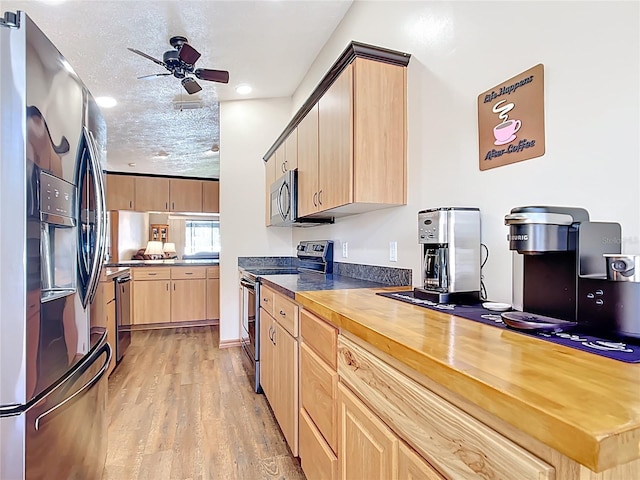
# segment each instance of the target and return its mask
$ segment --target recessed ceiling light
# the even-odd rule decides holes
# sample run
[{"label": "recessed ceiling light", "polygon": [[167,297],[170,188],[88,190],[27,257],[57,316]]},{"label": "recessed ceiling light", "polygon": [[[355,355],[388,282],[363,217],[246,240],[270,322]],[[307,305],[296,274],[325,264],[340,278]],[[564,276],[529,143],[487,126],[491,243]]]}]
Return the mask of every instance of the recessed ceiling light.
[{"label": "recessed ceiling light", "polygon": [[131,162],[127,164],[131,167],[137,166],[136,165],[136,163],[135,162]]},{"label": "recessed ceiling light", "polygon": [[111,108],[118,104],[117,103],[117,102],[114,98],[106,96],[102,96],[100,97],[96,97],[95,100],[98,105],[103,108]]},{"label": "recessed ceiling light", "polygon": [[242,85],[238,85],[236,88],[236,92],[239,94],[244,95],[251,93],[252,89],[251,85],[243,84]]},{"label": "recessed ceiling light", "polygon": [[218,152],[219,150],[219,145],[215,144],[211,147],[211,151],[214,152]]}]

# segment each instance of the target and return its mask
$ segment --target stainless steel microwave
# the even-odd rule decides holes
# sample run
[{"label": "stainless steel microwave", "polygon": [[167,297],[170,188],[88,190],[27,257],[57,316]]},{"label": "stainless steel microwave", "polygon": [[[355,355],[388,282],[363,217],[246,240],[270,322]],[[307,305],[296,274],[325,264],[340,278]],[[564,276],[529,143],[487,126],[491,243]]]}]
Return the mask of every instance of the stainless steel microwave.
[{"label": "stainless steel microwave", "polygon": [[298,170],[290,170],[274,182],[271,186],[269,200],[270,226],[287,226],[304,227],[330,223],[334,223],[334,217],[320,218],[298,218],[297,202],[298,198]]},{"label": "stainless steel microwave", "polygon": [[271,185],[270,192],[270,226],[289,226],[293,224],[297,218],[297,170],[290,170],[280,177]]}]

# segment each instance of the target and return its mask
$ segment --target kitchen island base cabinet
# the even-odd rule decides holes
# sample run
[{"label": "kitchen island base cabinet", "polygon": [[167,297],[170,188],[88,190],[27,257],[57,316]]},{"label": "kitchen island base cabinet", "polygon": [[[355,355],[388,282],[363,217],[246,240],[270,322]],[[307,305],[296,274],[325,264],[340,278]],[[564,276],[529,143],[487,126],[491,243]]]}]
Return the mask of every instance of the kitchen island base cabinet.
[{"label": "kitchen island base cabinet", "polygon": [[[557,477],[554,468],[521,447],[390,366],[368,351],[341,335],[338,344],[338,371],[341,381],[372,409],[380,419],[399,436],[418,451],[425,459],[447,479],[475,479],[481,475],[487,478],[498,478],[526,480],[552,480]],[[345,452],[342,446],[339,458]],[[340,391],[345,391],[341,384]]]},{"label": "kitchen island base cabinet", "polygon": [[308,480],[338,480],[338,461],[334,452],[329,448],[321,434],[316,428],[313,422],[304,409],[300,409],[299,432],[299,450],[302,468]]},{"label": "kitchen island base cabinet", "polygon": [[219,311],[220,303],[220,290],[219,267],[215,266],[216,267],[207,267],[206,272],[206,291],[207,289],[206,297],[206,318],[210,320],[218,320],[220,317]]}]

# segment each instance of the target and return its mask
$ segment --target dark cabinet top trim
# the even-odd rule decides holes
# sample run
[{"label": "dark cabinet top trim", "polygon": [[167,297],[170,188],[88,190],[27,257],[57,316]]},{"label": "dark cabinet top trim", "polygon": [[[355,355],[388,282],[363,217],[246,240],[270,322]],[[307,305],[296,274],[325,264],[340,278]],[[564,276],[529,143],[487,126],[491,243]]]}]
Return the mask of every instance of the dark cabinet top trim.
[{"label": "dark cabinet top trim", "polygon": [[405,67],[408,65],[411,56],[410,54],[352,41],[343,52],[314,90],[264,156],[263,159],[266,162],[276,150],[293,131],[307,114],[314,106],[346,67],[358,57]]},{"label": "dark cabinet top trim", "polygon": [[178,179],[195,180],[208,181],[212,181],[219,182],[219,179],[211,178],[199,177],[177,176],[173,175],[151,174],[132,172],[128,173],[129,172],[113,171],[103,170],[103,173],[111,175],[117,175],[131,177],[148,177],[157,178]]}]

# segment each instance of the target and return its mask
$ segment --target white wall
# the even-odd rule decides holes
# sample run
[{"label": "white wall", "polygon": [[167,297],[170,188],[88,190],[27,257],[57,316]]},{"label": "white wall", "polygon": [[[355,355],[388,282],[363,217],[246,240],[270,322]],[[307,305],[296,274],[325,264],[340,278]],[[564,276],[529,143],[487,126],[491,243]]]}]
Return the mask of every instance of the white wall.
[{"label": "white wall", "polygon": [[286,228],[265,228],[265,175],[262,157],[291,119],[291,98],[281,99],[235,101],[221,103],[220,114],[221,133],[220,162],[220,217],[221,249],[220,256],[221,284],[220,338],[222,342],[239,339],[239,309],[237,260],[239,256],[263,256],[282,255],[289,256],[293,254],[291,230]]},{"label": "white wall", "polygon": [[[490,257],[484,272],[489,297],[499,301],[511,301],[510,255],[503,218],[513,207],[527,205],[560,205],[585,207],[595,221],[618,221],[623,227],[623,251],[640,254],[639,55],[639,2],[355,2],[323,49],[293,97],[292,113],[298,109],[351,39],[413,54],[408,69],[408,205],[337,220],[336,225],[294,230],[293,240],[326,238],[336,240],[336,260],[414,269],[414,285],[420,282],[420,252],[417,241],[417,211],[437,206],[478,206],[482,211],[482,241],[490,247]],[[541,62],[545,66],[546,155],[537,158],[480,173],[478,166],[477,96],[482,92]],[[398,241],[398,263],[388,262],[389,241]],[[341,259],[341,241],[349,241],[349,259]]]}]

